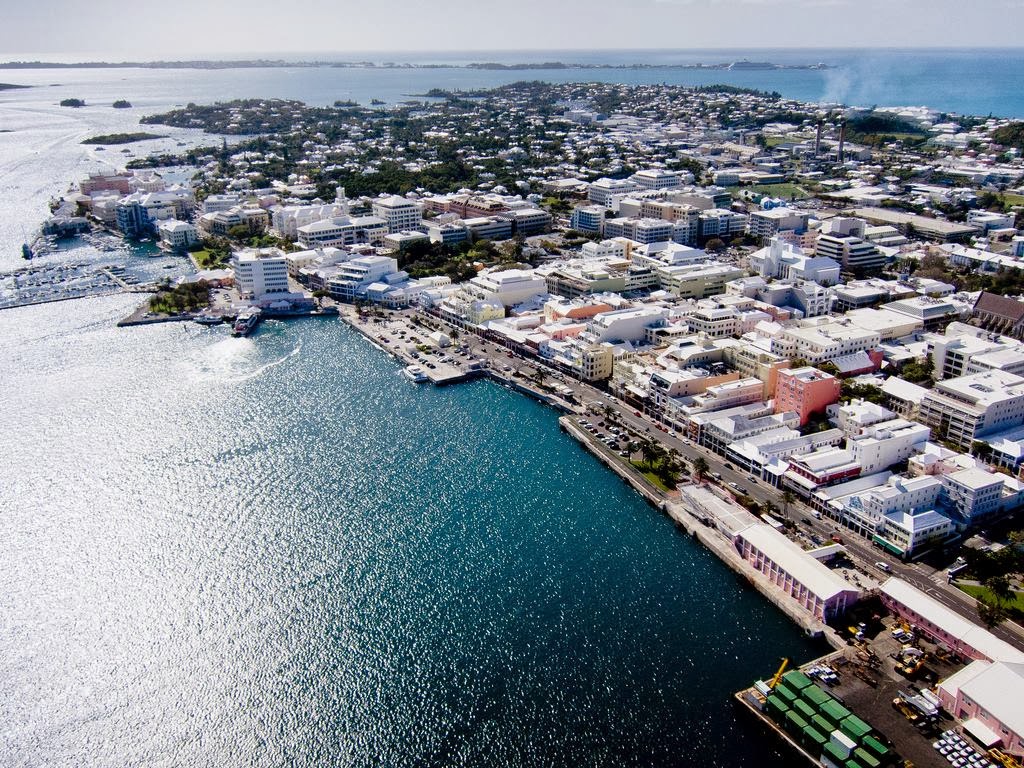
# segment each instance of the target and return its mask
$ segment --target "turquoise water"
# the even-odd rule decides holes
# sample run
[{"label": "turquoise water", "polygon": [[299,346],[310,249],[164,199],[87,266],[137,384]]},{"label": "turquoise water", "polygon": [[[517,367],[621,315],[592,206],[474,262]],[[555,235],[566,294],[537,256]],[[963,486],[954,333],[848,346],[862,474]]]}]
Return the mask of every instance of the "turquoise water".
[{"label": "turquoise water", "polygon": [[406,383],[395,363],[335,320],[268,322],[252,339],[230,339],[224,330],[177,324],[120,330],[111,326],[133,303],[119,297],[0,312],[0,387],[6,402],[0,414],[0,509],[5,510],[5,555],[0,561],[0,716],[6,725],[1,750],[8,765],[785,765],[774,740],[733,708],[730,692],[773,670],[780,656],[808,659],[818,651],[784,617],[558,430],[554,413],[487,382],[436,390]]}]

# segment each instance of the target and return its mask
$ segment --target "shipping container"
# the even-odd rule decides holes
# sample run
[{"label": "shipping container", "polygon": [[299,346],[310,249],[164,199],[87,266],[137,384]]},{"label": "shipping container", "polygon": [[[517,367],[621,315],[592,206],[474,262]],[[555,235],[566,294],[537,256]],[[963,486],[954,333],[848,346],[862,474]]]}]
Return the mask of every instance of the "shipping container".
[{"label": "shipping container", "polygon": [[802,715],[805,719],[810,720],[817,712],[813,707],[803,700],[798,700],[794,702],[792,709]]},{"label": "shipping container", "polygon": [[777,684],[773,690],[772,696],[781,696],[788,704],[793,702],[798,698],[797,694],[783,683],[781,682]]},{"label": "shipping container", "polygon": [[859,748],[854,751],[854,758],[867,768],[878,768],[881,764],[880,760],[870,754],[864,748]]},{"label": "shipping container", "polygon": [[813,685],[813,681],[805,674],[798,670],[794,670],[785,674],[782,678],[789,687],[796,691],[801,691],[806,688]]},{"label": "shipping container", "polygon": [[824,734],[812,725],[808,725],[803,732],[805,743],[817,745],[819,754],[824,745],[829,741],[828,736]]},{"label": "shipping container", "polygon": [[793,711],[791,711],[786,714],[786,721],[785,726],[787,731],[794,735],[798,736],[808,725],[807,721],[801,716]]},{"label": "shipping container", "polygon": [[837,701],[833,700],[823,704],[820,708],[820,712],[832,722],[837,727],[846,718],[850,716],[849,710]]},{"label": "shipping container", "polygon": [[890,749],[873,735],[868,735],[863,740],[862,745],[866,751],[875,756],[884,762],[890,753]]},{"label": "shipping container", "polygon": [[844,719],[840,725],[841,730],[853,739],[859,743],[872,731],[871,727],[864,721],[855,715],[851,715]]},{"label": "shipping container", "polygon": [[814,685],[801,691],[801,697],[810,702],[816,707],[819,708],[827,702],[835,699],[817,685]]},{"label": "shipping container", "polygon": [[824,745],[823,754],[838,765],[843,765],[848,759],[841,749],[836,744],[829,742]]},{"label": "shipping container", "polygon": [[815,728],[826,735],[827,739],[830,733],[834,730],[835,726],[819,713],[812,718],[811,722]]}]

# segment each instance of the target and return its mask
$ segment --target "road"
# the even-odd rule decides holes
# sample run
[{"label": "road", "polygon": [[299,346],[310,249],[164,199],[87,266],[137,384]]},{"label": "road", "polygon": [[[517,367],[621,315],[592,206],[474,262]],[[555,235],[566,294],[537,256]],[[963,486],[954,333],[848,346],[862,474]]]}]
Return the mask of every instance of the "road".
[{"label": "road", "polygon": [[[920,563],[904,563],[852,531],[827,518],[816,519],[810,509],[800,501],[792,502],[785,510],[781,491],[760,479],[731,467],[723,457],[679,435],[661,430],[656,421],[620,402],[608,393],[558,370],[535,358],[525,357],[494,342],[460,330],[460,341],[468,345],[472,355],[500,370],[508,366],[530,380],[539,370],[546,377],[572,389],[582,414],[587,404],[598,402],[610,405],[615,409],[617,422],[637,433],[649,436],[668,449],[674,449],[689,462],[701,456],[708,465],[708,474],[720,475],[720,483],[727,488],[733,483],[761,505],[772,504],[779,510],[777,515],[791,518],[808,535],[814,535],[826,542],[834,535],[839,535],[851,559],[868,580],[884,581],[887,575],[874,565],[881,561],[889,566],[891,574],[907,581],[948,608],[976,623],[978,618],[974,599],[946,581],[945,573]],[[1024,628],[1013,622],[1007,621],[992,630],[994,635],[1024,651]],[[867,587],[862,577],[854,576],[851,580]]]}]

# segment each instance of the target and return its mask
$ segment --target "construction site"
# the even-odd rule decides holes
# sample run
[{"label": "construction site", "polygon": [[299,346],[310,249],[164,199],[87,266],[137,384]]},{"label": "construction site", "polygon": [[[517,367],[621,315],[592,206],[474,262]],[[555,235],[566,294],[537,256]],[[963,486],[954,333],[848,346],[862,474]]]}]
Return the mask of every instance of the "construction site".
[{"label": "construction site", "polygon": [[[949,696],[948,682],[954,682],[978,665],[988,664],[953,652],[898,615],[889,615],[877,601],[864,601],[842,632],[847,641],[846,647],[793,670],[785,659],[775,674],[736,694],[736,700],[812,764],[833,768],[886,768],[901,766],[972,768],[1022,768],[1021,760],[993,743],[999,738],[975,718],[958,722],[944,708]],[[1007,708],[1018,709],[1018,702],[1006,702]]]}]

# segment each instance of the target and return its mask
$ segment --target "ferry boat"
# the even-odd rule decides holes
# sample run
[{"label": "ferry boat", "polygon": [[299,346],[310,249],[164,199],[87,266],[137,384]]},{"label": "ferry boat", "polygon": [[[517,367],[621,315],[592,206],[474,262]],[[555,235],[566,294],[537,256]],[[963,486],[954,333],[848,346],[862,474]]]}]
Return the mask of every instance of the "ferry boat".
[{"label": "ferry boat", "polygon": [[414,365],[410,365],[403,370],[403,374],[406,378],[415,383],[422,383],[428,380],[424,371],[420,366]]},{"label": "ferry boat", "polygon": [[216,325],[221,324],[224,320],[223,316],[206,314],[200,314],[194,318],[197,323],[204,325]]},{"label": "ferry boat", "polygon": [[243,337],[247,336],[254,330],[260,319],[261,313],[261,309],[253,307],[242,311],[237,317],[233,327],[233,335]]}]

